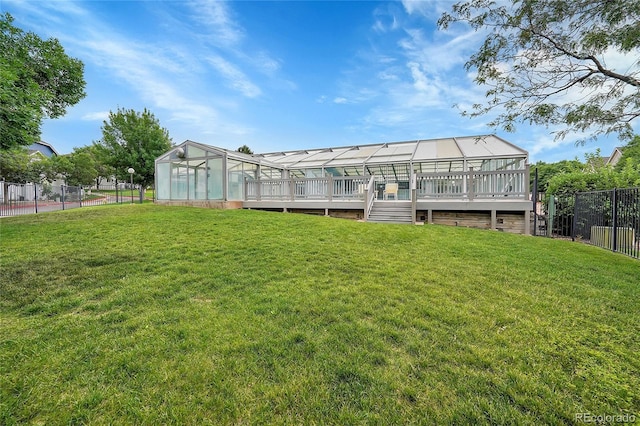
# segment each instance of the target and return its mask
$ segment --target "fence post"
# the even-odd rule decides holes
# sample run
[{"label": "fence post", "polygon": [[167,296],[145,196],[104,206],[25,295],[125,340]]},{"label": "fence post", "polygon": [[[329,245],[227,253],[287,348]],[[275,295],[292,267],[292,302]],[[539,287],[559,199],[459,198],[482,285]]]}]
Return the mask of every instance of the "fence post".
[{"label": "fence post", "polygon": [[468,198],[471,202],[474,198],[474,176],[473,171],[474,173],[474,168],[472,167],[468,167],[467,189]]},{"label": "fence post", "polygon": [[77,186],[78,190],[79,204],[81,208],[82,206],[83,188],[82,186]]},{"label": "fence post", "polygon": [[64,191],[65,185],[63,185],[65,184],[61,185],[61,194],[62,206],[62,210],[65,210],[65,189]]},{"label": "fence post", "polygon": [[38,184],[36,183],[34,183],[34,196],[35,212],[37,215],[38,211],[38,199],[37,201],[38,195]]},{"label": "fence post", "polygon": [[[537,215],[538,208],[537,210],[538,196],[538,169],[536,166],[535,171],[535,175],[532,196],[534,218],[533,222],[534,226],[533,236],[537,236],[538,233],[537,228],[537,219],[538,213]],[[526,179],[529,177],[527,176],[524,178]]]},{"label": "fence post", "polygon": [[612,236],[612,251],[615,252],[617,251],[617,229],[618,225],[617,214],[617,190],[615,187],[612,191],[612,223],[613,227]]},{"label": "fence post", "polygon": [[571,237],[572,241],[575,241],[576,231],[577,214],[578,198],[578,193],[574,193],[574,212],[572,220],[572,224]]},{"label": "fence post", "polygon": [[548,213],[547,234],[548,238],[553,236],[553,229],[555,221],[555,212],[556,214],[555,201],[556,199],[554,194],[550,194],[547,209]]}]

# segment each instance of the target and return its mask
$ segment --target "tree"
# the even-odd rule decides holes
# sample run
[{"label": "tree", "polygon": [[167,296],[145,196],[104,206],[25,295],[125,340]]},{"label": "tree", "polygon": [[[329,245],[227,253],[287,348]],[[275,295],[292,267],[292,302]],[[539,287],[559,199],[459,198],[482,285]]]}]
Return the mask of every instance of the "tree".
[{"label": "tree", "polygon": [[[467,22],[475,31],[486,30],[488,34],[478,51],[465,64],[467,70],[477,70],[475,82],[486,87],[486,103],[473,105],[472,109],[463,113],[469,116],[477,116],[495,112],[499,114],[490,124],[512,132],[517,122],[563,126],[556,134],[556,140],[574,131],[588,133],[582,142],[602,134],[616,134],[622,139],[631,139],[633,135],[631,122],[640,115],[640,64],[637,57],[640,46],[640,0],[516,0],[512,2],[496,2],[489,0],[470,0],[455,4],[450,13],[444,13],[438,22],[439,28],[446,29],[455,22]],[[621,71],[609,67],[605,58],[610,53],[628,56],[630,60]]]},{"label": "tree", "polygon": [[533,188],[533,182],[535,178],[535,173],[533,172],[536,168],[538,171],[538,192],[546,192],[549,180],[558,174],[574,172],[575,171],[582,171],[585,165],[575,158],[574,160],[563,160],[553,163],[548,163],[541,161],[538,162],[531,167],[532,172],[530,175],[531,183],[531,188]]},{"label": "tree", "polygon": [[631,164],[633,166],[640,166],[640,136],[635,136],[627,145],[622,148],[622,156],[620,160],[616,166],[616,170],[621,171],[625,167],[627,163]]},{"label": "tree", "polygon": [[85,82],[83,77],[84,65],[80,60],[67,56],[59,41],[55,39],[43,40],[34,33],[24,31],[12,25],[13,19],[9,14],[0,15],[0,149],[4,150],[16,147],[27,146],[39,139],[41,122],[45,118],[57,118],[64,115],[67,107],[74,105],[84,97]]},{"label": "tree", "polygon": [[90,145],[74,149],[74,154],[82,154],[88,157],[85,161],[88,161],[92,168],[93,177],[91,182],[82,183],[86,185],[92,184],[99,188],[103,180],[115,175],[115,169],[111,166],[107,164],[108,159],[105,155],[105,151],[96,145]]},{"label": "tree", "polygon": [[251,155],[252,153],[253,155],[253,152],[246,144],[241,146],[235,151],[242,153]]},{"label": "tree", "polygon": [[626,188],[640,185],[640,165],[633,166],[630,162],[618,171],[609,165],[605,165],[598,149],[595,153],[589,153],[585,154],[585,159],[586,167],[582,170],[575,170],[564,173],[560,173],[549,179],[548,185],[547,194],[561,195],[572,195],[578,192],[606,190],[617,188]]},{"label": "tree", "polygon": [[130,177],[127,171],[130,167],[135,170],[133,177],[134,183],[141,184],[141,191],[154,183],[155,161],[157,157],[171,149],[172,144],[168,131],[160,126],[159,122],[151,112],[146,109],[141,113],[133,110],[119,109],[115,112],[110,112],[108,121],[104,121],[102,128],[102,139],[94,144],[107,165],[113,167],[116,177],[124,181],[129,181]]},{"label": "tree", "polygon": [[82,148],[77,148],[70,154],[51,158],[53,172],[55,177],[60,176],[64,178],[66,185],[79,186],[92,185],[98,174],[95,160],[89,152]]},{"label": "tree", "polygon": [[33,180],[33,170],[30,166],[31,160],[27,149],[23,148],[12,148],[14,149],[0,150],[0,176],[4,181],[14,183],[26,183]]}]

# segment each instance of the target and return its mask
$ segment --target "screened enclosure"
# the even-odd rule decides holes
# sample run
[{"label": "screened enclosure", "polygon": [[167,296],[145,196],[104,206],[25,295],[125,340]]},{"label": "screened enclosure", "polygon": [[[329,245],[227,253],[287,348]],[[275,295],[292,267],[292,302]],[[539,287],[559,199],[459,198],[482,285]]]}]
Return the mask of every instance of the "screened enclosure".
[{"label": "screened enclosure", "polygon": [[188,200],[239,201],[244,198],[244,185],[246,179],[255,180],[261,178],[283,178],[283,169],[267,161],[248,155],[205,145],[190,141],[186,141],[157,159],[155,167],[156,171],[155,175],[157,196],[157,200]]},{"label": "screened enclosure", "polygon": [[[243,201],[257,182],[261,182],[260,195],[277,193],[284,197],[297,191],[298,187],[319,186],[315,192],[322,197],[329,178],[335,187],[348,185],[359,192],[362,178],[374,176],[374,190],[381,197],[388,184],[397,188],[396,200],[409,200],[412,177],[417,181],[419,194],[425,197],[449,196],[453,198],[473,191],[474,196],[485,194],[492,197],[498,194],[524,194],[528,178],[527,165],[528,155],[526,151],[494,135],[423,140],[280,152],[249,155],[188,141],[184,142],[156,160],[156,184],[158,200],[200,200]],[[300,180],[291,184],[269,181],[286,180]],[[322,179],[314,184],[313,179]],[[340,191],[332,191],[338,196]]]}]

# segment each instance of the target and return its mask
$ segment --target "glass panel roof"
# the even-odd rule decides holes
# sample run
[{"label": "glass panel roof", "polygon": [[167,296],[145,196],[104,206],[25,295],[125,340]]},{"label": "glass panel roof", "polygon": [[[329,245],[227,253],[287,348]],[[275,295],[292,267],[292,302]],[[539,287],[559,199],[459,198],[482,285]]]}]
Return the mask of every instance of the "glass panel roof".
[{"label": "glass panel roof", "polygon": [[277,163],[298,168],[309,167],[317,167],[322,164],[326,167],[337,167],[343,165],[390,163],[407,162],[425,162],[441,160],[471,159],[476,158],[484,159],[500,157],[527,158],[527,152],[494,135],[456,138],[446,138],[410,141],[336,148],[329,148],[322,150],[298,151],[268,154],[264,154],[263,157]]},{"label": "glass panel roof", "polygon": [[459,147],[465,157],[470,158],[487,158],[499,156],[500,157],[518,157],[522,156],[523,150],[493,135],[488,136],[455,138]]},{"label": "glass panel roof", "polygon": [[255,155],[247,155],[190,141],[186,141],[158,159],[169,158],[176,149],[187,144],[206,150],[210,154],[226,154],[228,158],[255,164],[259,163],[267,166],[283,168],[302,169],[309,168],[358,167],[366,164],[419,163],[425,163],[437,161],[462,160],[479,160],[497,158],[513,158],[528,159],[528,153],[524,150],[495,135],[478,136],[408,141],[344,147],[278,152]]}]

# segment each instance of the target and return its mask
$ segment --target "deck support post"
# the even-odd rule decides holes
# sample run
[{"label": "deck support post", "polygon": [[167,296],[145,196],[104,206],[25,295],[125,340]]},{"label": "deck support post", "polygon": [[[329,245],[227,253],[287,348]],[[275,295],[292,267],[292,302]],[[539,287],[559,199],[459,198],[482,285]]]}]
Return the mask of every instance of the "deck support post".
[{"label": "deck support post", "polygon": [[469,167],[469,171],[467,179],[467,188],[466,188],[469,201],[473,200],[475,196],[474,191],[474,169],[473,167]]},{"label": "deck support post", "polygon": [[411,189],[410,187],[411,195],[411,202],[412,220],[412,224],[415,225],[416,223],[416,215],[417,199],[416,178],[416,174],[414,173],[411,177]]},{"label": "deck support post", "polygon": [[524,215],[524,235],[531,235],[531,227],[530,220],[531,222],[530,213],[532,213],[528,210],[525,210]]},{"label": "deck support post", "polygon": [[491,228],[492,230],[496,230],[497,228],[497,214],[496,210],[491,210]]},{"label": "deck support post", "polygon": [[[257,186],[256,191],[256,193],[257,201],[261,201],[261,182],[259,178],[258,180],[256,180],[254,184]],[[247,181],[248,183],[248,180]]]},{"label": "deck support post", "polygon": [[363,205],[363,220],[366,222],[368,219],[367,211],[368,209],[368,196],[369,192],[368,190],[368,186],[365,186],[364,191],[364,195],[363,193],[364,198]]},{"label": "deck support post", "polygon": [[329,209],[327,208],[325,208],[325,216],[329,216]]},{"label": "deck support post", "polygon": [[295,183],[294,178],[291,178],[290,181],[290,193],[291,201],[294,201],[295,199]]},{"label": "deck support post", "polygon": [[433,224],[433,210],[431,209],[430,208],[427,212],[427,220],[429,224]]}]

